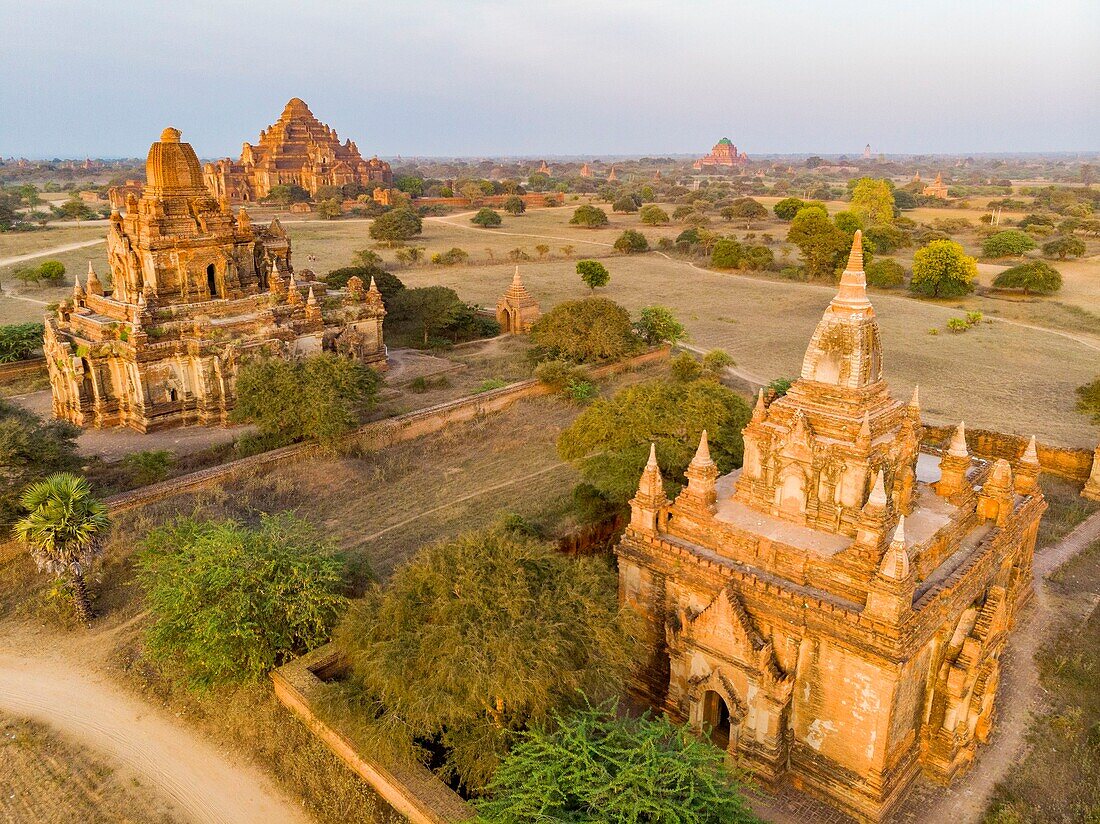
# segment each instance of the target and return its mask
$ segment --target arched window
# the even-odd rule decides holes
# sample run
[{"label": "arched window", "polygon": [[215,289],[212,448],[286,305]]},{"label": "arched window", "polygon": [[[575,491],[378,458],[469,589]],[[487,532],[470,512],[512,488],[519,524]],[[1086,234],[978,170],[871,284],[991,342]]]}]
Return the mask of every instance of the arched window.
[{"label": "arched window", "polygon": [[209,264],[206,270],[208,290],[210,298],[213,299],[219,297],[217,285],[216,272],[216,268],[214,264]]},{"label": "arched window", "polygon": [[724,751],[729,748],[731,729],[731,718],[728,706],[722,696],[714,690],[708,690],[704,695],[703,716],[704,728],[708,733],[711,741],[715,746]]}]

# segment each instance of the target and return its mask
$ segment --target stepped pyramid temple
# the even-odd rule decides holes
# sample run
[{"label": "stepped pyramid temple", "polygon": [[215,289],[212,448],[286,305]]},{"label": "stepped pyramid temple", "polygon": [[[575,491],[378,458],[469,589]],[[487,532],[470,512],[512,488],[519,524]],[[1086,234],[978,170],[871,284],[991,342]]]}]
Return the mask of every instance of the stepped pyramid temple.
[{"label": "stepped pyramid temple", "polygon": [[747,154],[738,152],[737,147],[727,138],[723,138],[713,147],[711,152],[694,162],[693,168],[700,171],[706,167],[727,167],[744,166],[748,160]]},{"label": "stepped pyramid temple", "polygon": [[244,208],[234,215],[227,199],[217,200],[204,187],[198,157],[176,129],[167,128],[148,151],[146,184],[140,198],[130,192],[123,211],[113,210],[107,240],[111,284],[107,288],[90,265],[84,285],[77,279],[72,297],[46,318],[44,347],[52,386],[54,416],[81,426],[128,426],[143,432],[181,424],[224,424],[235,400],[234,387],[237,369],[243,359],[262,354],[287,358],[327,350],[338,351],[376,368],[386,368],[381,325],[385,314],[380,293],[353,278],[343,291],[328,290],[307,271],[296,277],[292,264],[290,240],[276,219],[267,227],[253,226]]},{"label": "stepped pyramid temple", "polygon": [[258,144],[243,143],[240,160],[234,163],[228,158],[206,165],[203,171],[204,184],[216,198],[227,197],[233,202],[253,202],[266,197],[276,185],[292,184],[300,186],[314,196],[321,186],[360,185],[368,194],[376,187],[386,188],[393,182],[391,166],[375,157],[365,161],[354,142],[347,140],[341,145],[335,130],[317,120],[302,99],[293,98],[287,104],[277,122],[261,132]]},{"label": "stepped pyramid temple", "polygon": [[655,705],[703,730],[767,784],[788,781],[864,821],[882,821],[919,771],[944,783],[969,767],[992,728],[1001,654],[1009,630],[1032,592],[1032,557],[1039,520],[1047,506],[1037,484],[1039,465],[1033,440],[1016,462],[979,460],[969,454],[962,423],[943,454],[920,450],[922,427],[917,392],[907,404],[891,398],[884,380],[878,323],[866,292],[859,232],[838,290],[814,332],[798,379],[786,395],[766,404],[762,393],[744,433],[744,467],[719,478],[704,433],[687,473],[687,485],[674,501],[667,500],[655,453],[643,473],[618,554],[621,599],[646,619],[647,657],[639,669],[637,688]]},{"label": "stepped pyramid temple", "polygon": [[531,295],[523,284],[517,266],[510,286],[497,303],[496,318],[501,328],[501,333],[520,334],[528,333],[540,314],[540,308],[535,298]]}]

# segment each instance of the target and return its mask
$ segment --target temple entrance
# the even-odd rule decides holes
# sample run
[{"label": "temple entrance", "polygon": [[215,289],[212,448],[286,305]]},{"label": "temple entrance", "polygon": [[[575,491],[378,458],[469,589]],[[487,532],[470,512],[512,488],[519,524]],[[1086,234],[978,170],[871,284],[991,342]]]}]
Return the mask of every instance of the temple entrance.
[{"label": "temple entrance", "polygon": [[86,358],[82,358],[81,363],[83,370],[81,382],[81,397],[85,400],[94,400],[94,394],[91,363]]},{"label": "temple entrance", "polygon": [[217,286],[216,273],[216,268],[214,264],[209,264],[206,270],[207,279],[209,294],[211,299],[219,297]]},{"label": "temple entrance", "polygon": [[714,690],[708,690],[704,696],[703,711],[703,720],[712,743],[721,750],[725,751],[729,748],[731,732],[731,718],[728,706],[722,696]]},{"label": "temple entrance", "polygon": [[804,480],[800,472],[792,472],[783,479],[782,486],[780,490],[780,499],[779,506],[782,511],[797,515],[804,511],[805,500]]}]

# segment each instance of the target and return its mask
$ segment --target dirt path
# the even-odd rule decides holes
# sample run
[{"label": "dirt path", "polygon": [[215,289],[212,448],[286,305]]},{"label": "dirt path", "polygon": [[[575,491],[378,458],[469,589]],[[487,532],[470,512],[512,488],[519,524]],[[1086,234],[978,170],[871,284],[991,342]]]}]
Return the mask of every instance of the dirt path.
[{"label": "dirt path", "polygon": [[0,258],[0,267],[4,267],[17,264],[37,258],[51,256],[92,246],[104,243],[106,238],[100,238],[91,240],[67,244],[36,252],[4,258]]},{"label": "dirt path", "polygon": [[14,639],[4,635],[0,649],[0,710],[46,724],[57,732],[140,775],[198,824],[306,824],[310,819],[290,801],[284,798],[258,770],[236,762],[180,722],[110,684],[106,677],[68,663],[82,656],[66,655],[53,644],[59,639],[52,637],[49,644],[35,644],[33,639]]}]

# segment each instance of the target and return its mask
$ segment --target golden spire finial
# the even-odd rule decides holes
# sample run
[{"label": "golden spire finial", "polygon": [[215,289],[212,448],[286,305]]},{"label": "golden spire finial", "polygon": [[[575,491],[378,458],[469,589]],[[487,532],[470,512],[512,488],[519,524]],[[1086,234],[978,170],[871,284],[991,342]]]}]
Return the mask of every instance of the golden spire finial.
[{"label": "golden spire finial", "polygon": [[961,421],[954,433],[948,449],[948,454],[955,457],[965,458],[969,456],[969,453],[965,436],[965,423]]},{"label": "golden spire finial", "polygon": [[701,435],[699,445],[696,453],[692,461],[693,464],[696,463],[702,464],[711,462],[707,430],[703,429]]},{"label": "golden spire finial", "polygon": [[1037,453],[1037,446],[1036,437],[1032,435],[1026,448],[1021,458],[1021,463],[1032,464],[1038,466],[1040,462]]},{"label": "golden spire finial", "polygon": [[846,270],[857,271],[863,271],[862,231],[857,229],[855,232]]},{"label": "golden spire finial", "polygon": [[884,509],[888,501],[885,489],[883,470],[880,469],[877,474],[875,482],[865,506],[871,506]]},{"label": "golden spire finial", "polygon": [[863,266],[862,237],[861,231],[857,230],[854,237],[847,265],[842,274],[837,294],[830,303],[833,309],[840,309],[855,312],[861,312],[871,308],[871,304],[868,298],[866,290],[866,278]]},{"label": "golden spire finial", "polygon": [[181,139],[181,131],[175,128],[170,126],[161,131],[160,142],[165,143],[179,143]]}]

